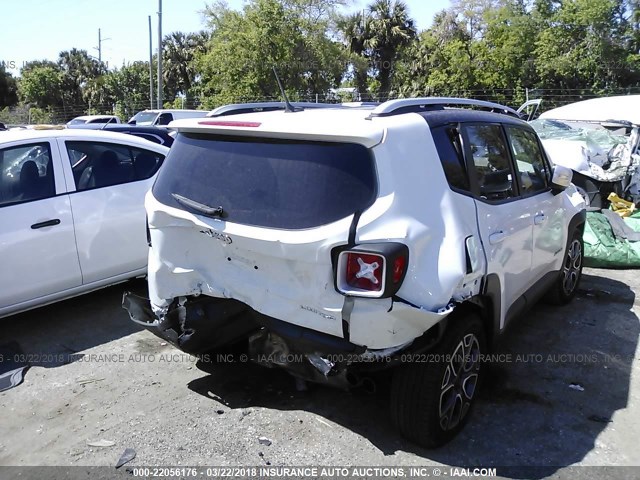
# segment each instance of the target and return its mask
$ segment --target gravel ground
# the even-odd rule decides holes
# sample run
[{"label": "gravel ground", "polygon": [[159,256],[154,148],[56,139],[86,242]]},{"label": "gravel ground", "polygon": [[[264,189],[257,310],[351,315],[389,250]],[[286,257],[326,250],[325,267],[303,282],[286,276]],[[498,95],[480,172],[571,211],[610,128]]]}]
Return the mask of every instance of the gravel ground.
[{"label": "gravel ground", "polygon": [[[538,305],[507,332],[498,351],[503,360],[490,366],[490,375],[468,426],[453,442],[437,450],[424,450],[400,438],[389,422],[388,382],[381,378],[376,393],[347,392],[316,386],[300,393],[287,373],[247,363],[202,362],[181,352],[130,322],[119,301],[125,288],[144,290],[144,283],[122,285],[0,320],[1,343],[15,339],[32,362],[22,385],[0,394],[0,465],[114,466],[125,448],[133,448],[138,456],[126,466],[290,466],[313,465],[338,466],[546,466],[545,474],[511,472],[506,476],[523,477],[592,478],[593,469],[565,470],[569,465],[640,465],[637,441],[640,436],[640,374],[638,346],[640,304],[636,298],[640,285],[638,272],[586,269],[577,299],[566,308]],[[90,446],[99,440],[110,446]]]}]

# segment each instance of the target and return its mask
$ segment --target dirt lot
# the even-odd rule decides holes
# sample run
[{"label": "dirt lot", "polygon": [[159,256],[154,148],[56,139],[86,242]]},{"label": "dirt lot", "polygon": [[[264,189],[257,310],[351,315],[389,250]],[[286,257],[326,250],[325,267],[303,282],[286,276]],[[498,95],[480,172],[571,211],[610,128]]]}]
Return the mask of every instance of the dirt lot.
[{"label": "dirt lot", "polygon": [[[127,466],[144,465],[288,465],[342,465],[549,466],[554,477],[565,478],[563,467],[571,465],[640,465],[640,369],[638,348],[640,279],[637,272],[587,269],[576,301],[566,308],[539,305],[508,332],[500,350],[503,361],[490,366],[491,374],[467,428],[453,442],[438,450],[423,450],[401,439],[392,427],[388,415],[388,386],[381,381],[375,394],[356,391],[348,393],[318,386],[299,393],[288,374],[247,363],[204,363],[182,353],[130,322],[120,303],[124,285],[0,320],[0,343],[15,339],[33,362],[23,384],[0,394],[0,465],[114,465],[125,448],[134,448],[138,456]],[[588,468],[573,472],[572,478],[591,478]],[[114,446],[96,447],[87,443],[100,440],[112,441]],[[261,435],[273,442],[269,446],[258,442]],[[145,290],[140,282],[132,287]]]}]

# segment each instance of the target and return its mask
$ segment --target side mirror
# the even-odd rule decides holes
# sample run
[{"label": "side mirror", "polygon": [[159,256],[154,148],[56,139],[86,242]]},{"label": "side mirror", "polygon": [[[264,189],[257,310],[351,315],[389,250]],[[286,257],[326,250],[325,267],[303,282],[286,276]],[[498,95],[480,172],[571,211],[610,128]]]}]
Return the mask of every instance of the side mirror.
[{"label": "side mirror", "polygon": [[130,125],[136,125],[136,120],[131,120],[127,123]]},{"label": "side mirror", "polygon": [[551,184],[552,190],[559,193],[569,187],[571,183],[573,174],[572,170],[566,167],[560,165],[556,165],[553,167]]}]

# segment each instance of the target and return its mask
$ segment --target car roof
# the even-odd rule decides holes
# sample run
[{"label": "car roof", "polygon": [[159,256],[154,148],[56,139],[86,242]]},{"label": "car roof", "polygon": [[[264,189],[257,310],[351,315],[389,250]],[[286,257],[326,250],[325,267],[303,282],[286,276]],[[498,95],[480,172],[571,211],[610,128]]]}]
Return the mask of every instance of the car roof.
[{"label": "car roof", "polygon": [[88,130],[119,131],[144,131],[156,133],[164,132],[168,134],[169,130],[165,128],[154,125],[143,125],[123,123],[88,123],[90,124],[85,124],[66,126],[67,129],[78,130]]},{"label": "car roof", "polygon": [[131,135],[123,133],[109,131],[88,129],[61,129],[59,130],[50,129],[46,130],[29,130],[9,131],[3,132],[0,136],[0,146],[7,143],[28,140],[34,140],[36,141],[51,138],[68,138],[98,141],[111,141],[115,143],[122,143],[132,145],[165,154],[169,149],[153,142]]},{"label": "car roof", "polygon": [[640,95],[624,95],[620,96],[604,97],[586,100],[574,103],[546,111],[539,116],[543,119],[572,120],[590,122],[604,122],[610,120],[626,121],[640,126]]},{"label": "car roof", "polygon": [[117,116],[115,115],[109,114],[106,114],[102,115],[86,115],[74,117],[73,120],[92,120],[102,118],[117,118]]},{"label": "car roof", "polygon": [[420,114],[432,128],[433,127],[454,123],[471,123],[475,122],[488,123],[500,123],[514,125],[527,128],[533,130],[528,123],[523,120],[511,116],[498,113],[466,109],[455,108],[427,111]]},{"label": "car roof", "polygon": [[[525,122],[510,115],[457,108],[443,108],[438,105],[427,105],[424,109],[413,104],[403,105],[401,101],[396,101],[397,112],[388,111],[393,105],[385,110],[385,105],[389,106],[389,102],[381,105],[360,104],[350,105],[326,105],[315,108],[307,108],[301,111],[270,110],[245,113],[243,106],[237,105],[239,113],[234,115],[212,116],[204,118],[177,120],[170,123],[169,127],[180,132],[251,136],[258,137],[330,141],[351,141],[372,147],[381,141],[387,127],[404,124],[408,121],[416,121],[421,116],[430,123],[441,124],[461,121],[496,122],[510,123],[529,128]],[[439,99],[422,99],[426,102]]]},{"label": "car roof", "polygon": [[209,110],[187,109],[146,109],[135,113],[140,113],[144,112],[151,113],[159,113],[172,112],[170,113],[179,112],[190,112],[207,113],[210,111]]}]

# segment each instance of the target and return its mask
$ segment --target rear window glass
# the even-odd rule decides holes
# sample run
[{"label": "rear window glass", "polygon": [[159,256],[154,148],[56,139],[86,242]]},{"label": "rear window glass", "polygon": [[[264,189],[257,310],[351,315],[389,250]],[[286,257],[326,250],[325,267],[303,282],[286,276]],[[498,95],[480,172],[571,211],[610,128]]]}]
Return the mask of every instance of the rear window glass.
[{"label": "rear window glass", "polygon": [[188,206],[189,201],[214,209],[221,207],[225,220],[235,223],[285,229],[305,229],[331,223],[370,206],[376,198],[377,182],[372,155],[366,147],[357,144],[341,143],[269,140],[194,134],[179,134],[170,151],[153,188],[153,195],[162,203],[198,214],[202,212]]},{"label": "rear window glass", "polygon": [[459,134],[458,130],[455,126],[448,125],[439,127],[432,128],[432,134],[448,183],[452,187],[467,191],[469,190],[469,184],[464,162]]}]

